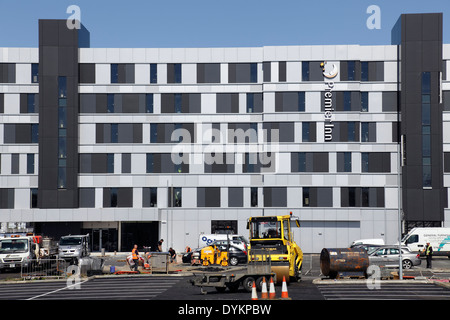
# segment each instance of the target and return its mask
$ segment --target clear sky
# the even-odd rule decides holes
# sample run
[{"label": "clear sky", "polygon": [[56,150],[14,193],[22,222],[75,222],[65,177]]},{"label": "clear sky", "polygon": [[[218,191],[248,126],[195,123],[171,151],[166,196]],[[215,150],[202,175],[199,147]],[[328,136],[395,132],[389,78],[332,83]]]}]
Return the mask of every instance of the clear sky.
[{"label": "clear sky", "polygon": [[[444,43],[450,43],[450,15],[450,0],[318,0],[314,1],[296,0],[119,0],[0,0],[0,47],[38,47],[38,19],[67,19],[71,14],[65,13],[70,5],[78,5],[81,11],[81,21],[91,33],[91,47],[236,47],[282,45],[312,45],[345,44],[378,45],[390,44],[391,30],[401,13],[444,12]],[[366,23],[373,13],[367,13],[367,8],[372,5],[377,5],[380,9],[380,29],[369,29]]]}]

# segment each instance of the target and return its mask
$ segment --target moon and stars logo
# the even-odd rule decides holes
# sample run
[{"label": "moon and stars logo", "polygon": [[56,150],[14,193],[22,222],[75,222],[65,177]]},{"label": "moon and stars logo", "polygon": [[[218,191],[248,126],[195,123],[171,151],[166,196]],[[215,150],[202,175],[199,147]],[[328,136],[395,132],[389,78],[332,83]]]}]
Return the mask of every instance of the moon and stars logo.
[{"label": "moon and stars logo", "polygon": [[333,63],[333,64],[328,63],[325,61],[320,64],[323,72],[323,76],[329,79],[331,79],[336,77],[338,73],[338,69],[337,65]]}]

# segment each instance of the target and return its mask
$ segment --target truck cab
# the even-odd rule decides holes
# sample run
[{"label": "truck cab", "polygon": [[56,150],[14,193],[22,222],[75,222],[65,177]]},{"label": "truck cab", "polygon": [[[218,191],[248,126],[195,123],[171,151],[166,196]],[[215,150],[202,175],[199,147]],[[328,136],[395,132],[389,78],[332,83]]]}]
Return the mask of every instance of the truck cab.
[{"label": "truck cab", "polygon": [[77,264],[80,258],[86,257],[90,255],[90,251],[89,246],[90,242],[89,235],[69,235],[61,237],[59,242],[58,249],[58,257],[67,261],[73,263]]},{"label": "truck cab", "polygon": [[8,237],[0,238],[0,269],[13,269],[18,268],[22,266],[26,267],[31,264],[31,262],[39,257],[39,249],[38,240],[36,237],[28,236],[12,235]]}]

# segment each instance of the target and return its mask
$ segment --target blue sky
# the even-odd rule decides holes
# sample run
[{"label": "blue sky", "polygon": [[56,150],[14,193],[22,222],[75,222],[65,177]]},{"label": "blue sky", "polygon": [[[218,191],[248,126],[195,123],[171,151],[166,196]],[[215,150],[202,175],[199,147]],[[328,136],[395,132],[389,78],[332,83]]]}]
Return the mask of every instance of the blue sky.
[{"label": "blue sky", "polygon": [[[91,47],[241,47],[250,46],[352,44],[370,45],[390,44],[391,29],[401,13],[444,12],[444,43],[450,43],[450,15],[450,1],[446,0],[325,0],[315,1],[293,0],[136,0],[121,1],[82,0],[0,0],[0,47],[38,47],[38,19],[66,19],[71,15],[66,13],[68,6],[73,5],[79,6],[81,11],[81,21],[91,33]],[[369,5],[377,5],[380,9],[381,29],[367,29],[366,22],[371,15],[366,12]]]}]

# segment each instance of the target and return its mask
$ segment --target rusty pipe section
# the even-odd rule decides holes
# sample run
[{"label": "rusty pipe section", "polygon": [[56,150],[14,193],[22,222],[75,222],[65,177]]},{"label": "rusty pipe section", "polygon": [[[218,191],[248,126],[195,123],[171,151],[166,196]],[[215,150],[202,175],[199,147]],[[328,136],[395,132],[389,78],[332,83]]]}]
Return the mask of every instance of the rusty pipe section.
[{"label": "rusty pipe section", "polygon": [[335,278],[339,273],[344,272],[357,272],[363,274],[365,273],[369,265],[369,259],[366,250],[359,248],[323,248],[321,252],[320,259],[320,265],[323,276],[328,276],[331,278]]}]

